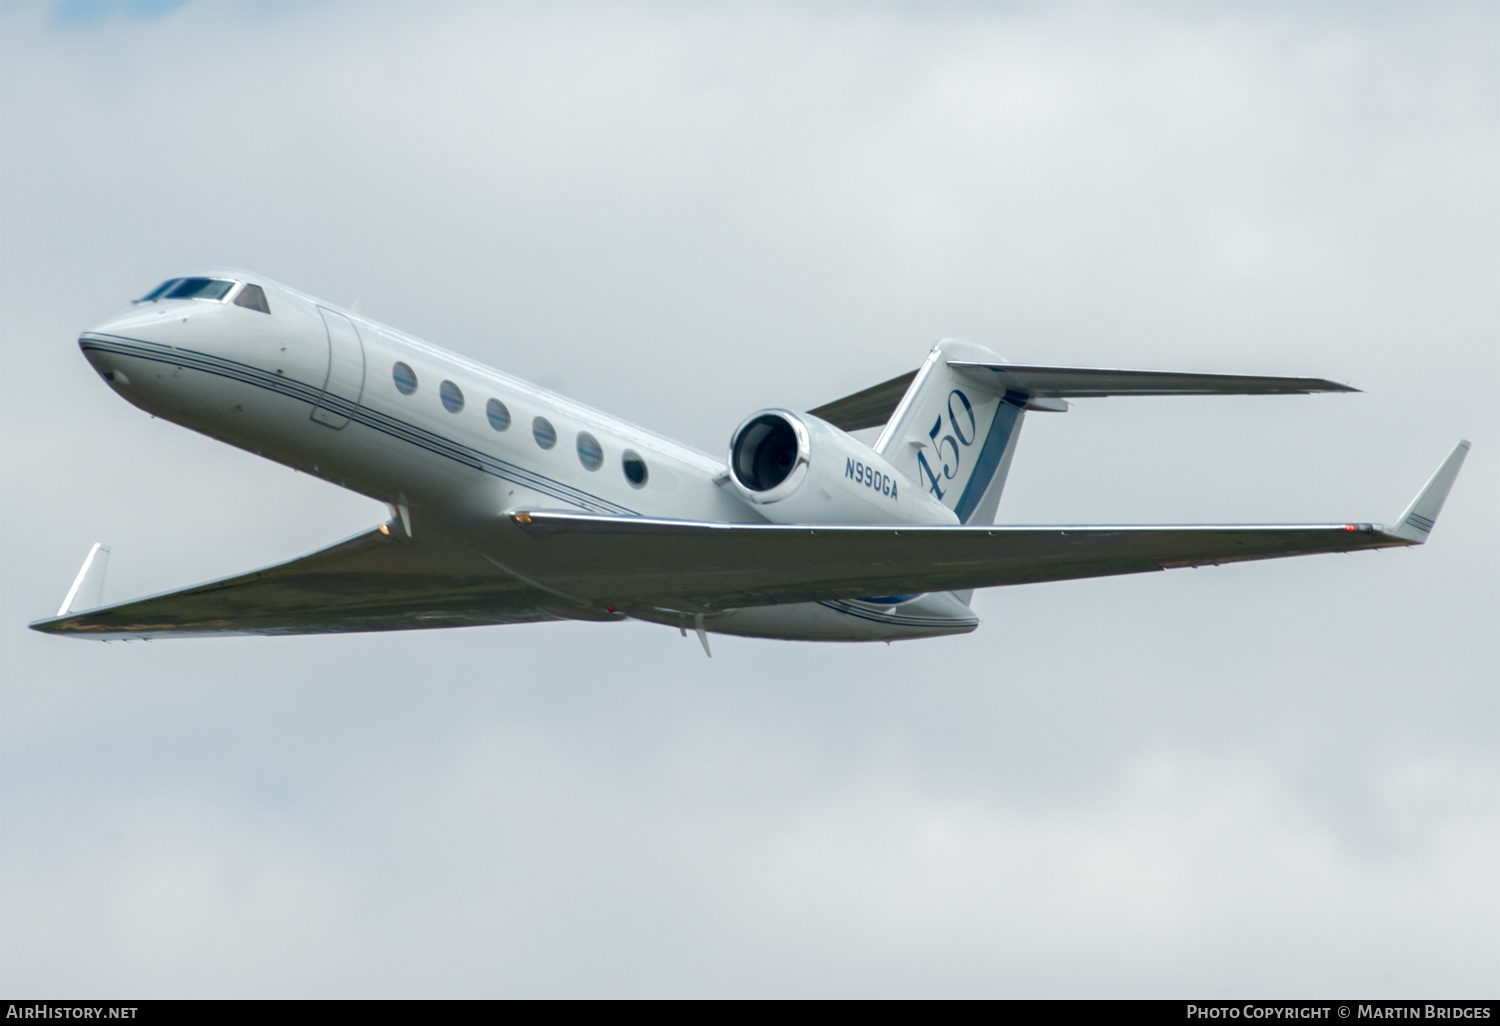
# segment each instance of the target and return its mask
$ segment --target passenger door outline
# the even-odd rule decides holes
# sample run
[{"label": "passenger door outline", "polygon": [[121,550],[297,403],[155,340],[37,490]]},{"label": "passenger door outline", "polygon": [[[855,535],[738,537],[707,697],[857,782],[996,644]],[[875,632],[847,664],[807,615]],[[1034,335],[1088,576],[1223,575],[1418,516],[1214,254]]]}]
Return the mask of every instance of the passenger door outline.
[{"label": "passenger door outline", "polygon": [[317,307],[325,326],[325,335],[328,347],[328,366],[322,391],[311,413],[311,420],[338,431],[348,424],[351,415],[360,405],[365,376],[365,355],[361,337],[353,322],[343,315],[327,308]]}]

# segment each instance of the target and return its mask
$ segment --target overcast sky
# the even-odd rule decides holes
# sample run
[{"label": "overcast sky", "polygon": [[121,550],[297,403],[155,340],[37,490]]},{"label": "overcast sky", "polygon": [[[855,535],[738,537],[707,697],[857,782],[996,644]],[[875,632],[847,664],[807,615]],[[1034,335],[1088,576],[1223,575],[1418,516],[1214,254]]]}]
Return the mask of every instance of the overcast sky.
[{"label": "overcast sky", "polygon": [[[0,4],[0,990],[26,996],[978,995],[997,996],[1489,996],[1500,990],[1500,401],[1500,6],[1490,4],[746,5],[40,5]],[[713,658],[664,627],[575,623],[406,634],[105,644],[36,635],[24,624],[53,612],[92,542],[112,544],[109,602],[280,561],[371,526],[380,506],[144,414],[114,396],[77,352],[77,333],[168,276],[209,262],[241,265],[720,454],[738,420],[763,405],[807,408],[915,367],[937,337],[970,337],[1019,362],[1329,376],[1363,395],[1092,401],[1028,421],[998,519],[1014,523],[1392,520],[1461,436],[1475,447],[1428,547],[979,592],[980,630],[959,638],[860,647],[715,638]]]}]

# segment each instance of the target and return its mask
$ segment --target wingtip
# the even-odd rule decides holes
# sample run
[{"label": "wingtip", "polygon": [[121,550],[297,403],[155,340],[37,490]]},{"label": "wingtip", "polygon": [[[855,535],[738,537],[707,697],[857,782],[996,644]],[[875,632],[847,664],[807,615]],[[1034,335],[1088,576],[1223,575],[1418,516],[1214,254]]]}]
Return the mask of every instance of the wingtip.
[{"label": "wingtip", "polygon": [[29,629],[45,634],[58,636],[81,635],[74,627],[79,618],[80,614],[76,613],[45,618],[33,621],[27,625]]},{"label": "wingtip", "polygon": [[97,541],[91,548],[56,614],[57,618],[101,605],[104,579],[111,547]]},{"label": "wingtip", "polygon": [[1411,544],[1422,544],[1427,541],[1471,446],[1470,440],[1461,439],[1416,497],[1401,515],[1389,533]]},{"label": "wingtip", "polygon": [[1362,394],[1363,390],[1347,384],[1326,379],[1318,379],[1316,391],[1335,393],[1358,393]]}]

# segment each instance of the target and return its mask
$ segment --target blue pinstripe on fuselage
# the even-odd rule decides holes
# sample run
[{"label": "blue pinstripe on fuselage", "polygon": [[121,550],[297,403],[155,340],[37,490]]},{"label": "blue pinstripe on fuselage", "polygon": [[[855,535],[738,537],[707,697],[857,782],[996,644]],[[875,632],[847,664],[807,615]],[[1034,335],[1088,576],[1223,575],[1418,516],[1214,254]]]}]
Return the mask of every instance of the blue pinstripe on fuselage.
[{"label": "blue pinstripe on fuselage", "polygon": [[91,350],[195,370],[252,386],[314,406],[319,405],[365,427],[443,457],[468,468],[499,478],[592,512],[617,515],[640,515],[636,510],[575,487],[446,436],[362,405],[357,405],[302,381],[208,353],[131,338],[90,333],[80,339],[80,348],[86,353]]}]

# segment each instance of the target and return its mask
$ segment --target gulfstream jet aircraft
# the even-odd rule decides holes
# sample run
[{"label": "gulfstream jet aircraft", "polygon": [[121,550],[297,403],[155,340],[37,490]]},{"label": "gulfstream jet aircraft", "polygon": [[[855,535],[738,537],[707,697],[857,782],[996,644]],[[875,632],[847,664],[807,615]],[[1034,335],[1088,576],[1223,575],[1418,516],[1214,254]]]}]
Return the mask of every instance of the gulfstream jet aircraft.
[{"label": "gulfstream jet aircraft", "polygon": [[[948,339],[933,347],[919,369],[807,412],[767,409],[749,415],[732,435],[725,459],[707,455],[251,273],[214,270],[170,280],[78,340],[86,359],[121,397],[148,412],[386,503],[390,519],[363,533],[286,563],[156,596],[99,607],[107,548],[95,545],[56,616],[31,624],[38,631],[102,639],[326,633],[633,618],[694,631],[708,650],[707,632],[787,639],[861,641],[919,638],[968,632],[978,625],[968,601],[974,588],[1144,572],[1246,560],[1423,544],[1470,447],[1462,441],[1391,528],[1369,523],[1273,525],[994,526],[994,517],[1027,412],[1064,413],[1071,398],[1355,391],[1322,379],[1108,370],[1009,364],[979,345]],[[884,425],[872,447],[845,432]]]}]

